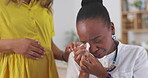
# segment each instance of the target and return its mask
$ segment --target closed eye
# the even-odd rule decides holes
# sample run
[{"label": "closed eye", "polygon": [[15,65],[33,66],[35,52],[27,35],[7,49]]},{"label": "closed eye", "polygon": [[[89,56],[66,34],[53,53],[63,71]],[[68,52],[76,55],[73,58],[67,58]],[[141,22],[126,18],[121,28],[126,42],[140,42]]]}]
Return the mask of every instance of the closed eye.
[{"label": "closed eye", "polygon": [[94,39],[94,42],[97,43],[101,43],[102,41],[102,37],[96,37],[98,38]]}]

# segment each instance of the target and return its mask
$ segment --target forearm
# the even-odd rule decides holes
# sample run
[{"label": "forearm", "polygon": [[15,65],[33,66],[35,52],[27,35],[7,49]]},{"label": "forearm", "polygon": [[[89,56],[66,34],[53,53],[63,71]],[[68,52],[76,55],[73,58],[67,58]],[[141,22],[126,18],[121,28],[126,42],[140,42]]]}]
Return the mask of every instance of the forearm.
[{"label": "forearm", "polygon": [[98,78],[113,78],[110,73],[107,73],[101,76],[98,76]]},{"label": "forearm", "polygon": [[3,40],[0,40],[0,52],[6,51],[11,49],[10,44],[12,40],[13,39],[7,39]]},{"label": "forearm", "polygon": [[58,49],[55,49],[53,50],[54,54],[54,58],[58,60],[63,60],[62,55],[64,52]]},{"label": "forearm", "polygon": [[88,73],[80,72],[79,77],[77,78],[89,78],[89,74]]},{"label": "forearm", "polygon": [[59,60],[63,60],[62,55],[64,52],[57,47],[52,40],[52,49],[54,56],[55,59]]}]

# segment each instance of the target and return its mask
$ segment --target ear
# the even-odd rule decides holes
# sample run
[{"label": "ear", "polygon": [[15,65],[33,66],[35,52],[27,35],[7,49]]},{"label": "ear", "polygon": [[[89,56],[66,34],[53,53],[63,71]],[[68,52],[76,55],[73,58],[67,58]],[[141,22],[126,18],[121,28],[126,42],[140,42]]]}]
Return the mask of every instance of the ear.
[{"label": "ear", "polygon": [[114,24],[115,23],[111,22],[110,25],[111,28],[110,28],[112,32],[112,35],[116,34],[115,33],[115,29]]}]

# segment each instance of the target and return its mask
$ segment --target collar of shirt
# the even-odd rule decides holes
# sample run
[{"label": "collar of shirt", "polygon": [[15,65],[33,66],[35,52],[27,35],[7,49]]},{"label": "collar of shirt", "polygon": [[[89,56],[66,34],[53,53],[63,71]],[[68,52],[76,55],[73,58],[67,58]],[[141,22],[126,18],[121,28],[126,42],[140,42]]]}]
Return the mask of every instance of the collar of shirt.
[{"label": "collar of shirt", "polygon": [[[109,67],[113,62],[113,58],[114,60],[116,50],[111,53],[107,55],[102,58],[98,58],[98,59],[104,67]],[[122,44],[123,43],[119,42],[118,49],[117,57],[118,59],[118,55],[120,51],[119,51],[121,48]]]}]

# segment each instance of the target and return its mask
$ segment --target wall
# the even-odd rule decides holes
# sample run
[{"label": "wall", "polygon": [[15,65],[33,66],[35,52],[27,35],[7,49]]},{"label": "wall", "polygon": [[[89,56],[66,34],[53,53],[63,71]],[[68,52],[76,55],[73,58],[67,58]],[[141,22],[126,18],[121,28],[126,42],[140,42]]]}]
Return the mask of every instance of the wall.
[{"label": "wall", "polygon": [[108,9],[110,16],[111,20],[114,24],[115,25],[116,35],[118,39],[121,39],[121,5],[120,1],[122,0],[104,0],[104,4],[107,9]]},{"label": "wall", "polygon": [[[56,43],[59,48],[64,50],[65,48],[65,46],[64,46],[66,42],[66,36],[65,32],[72,29],[75,30],[76,30],[75,27],[76,26],[75,23],[76,15],[81,6],[80,7],[81,1],[82,0],[55,0],[54,3],[53,7],[54,13],[55,29],[56,35],[53,39],[55,43]],[[120,13],[121,15],[120,6],[120,0],[104,0],[104,2],[103,2],[106,8],[108,9],[112,22],[114,22],[115,27],[116,31],[116,35],[118,39],[121,39],[121,17]]]},{"label": "wall", "polygon": [[66,39],[66,31],[73,29],[75,27],[74,24],[75,26],[74,13],[75,15],[74,8],[74,0],[54,0],[53,10],[54,18],[55,32],[55,36],[53,38],[54,41],[60,49],[64,50],[65,48],[65,46],[64,46],[67,40]]}]

